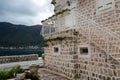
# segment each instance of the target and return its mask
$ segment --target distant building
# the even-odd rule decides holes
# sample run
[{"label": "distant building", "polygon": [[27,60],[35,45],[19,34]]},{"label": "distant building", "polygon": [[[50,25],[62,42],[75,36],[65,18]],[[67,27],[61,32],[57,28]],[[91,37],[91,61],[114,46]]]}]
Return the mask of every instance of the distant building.
[{"label": "distant building", "polygon": [[55,14],[42,22],[44,26],[43,25],[42,33],[44,36],[46,43],[44,48],[45,58],[45,67],[46,67],[53,72],[59,74],[68,78],[72,80],[120,80],[120,0],[53,0],[52,3],[55,7],[54,12],[55,10]]}]

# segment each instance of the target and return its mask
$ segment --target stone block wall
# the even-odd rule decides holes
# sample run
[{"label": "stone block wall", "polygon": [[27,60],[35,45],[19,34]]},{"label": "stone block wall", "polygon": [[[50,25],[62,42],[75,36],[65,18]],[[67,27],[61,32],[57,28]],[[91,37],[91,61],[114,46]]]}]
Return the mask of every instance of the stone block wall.
[{"label": "stone block wall", "polygon": [[[106,36],[107,30],[105,33],[104,30],[106,28],[110,30],[111,30],[112,35],[114,33],[118,35],[116,36],[119,37],[120,35],[120,22],[119,18],[120,13],[119,8],[120,10],[120,0],[115,0],[115,6],[114,10],[112,10],[98,14],[96,8],[96,0],[78,0],[77,6],[76,8],[77,26],[78,28],[76,29],[68,30],[55,33],[48,35],[45,36],[45,39],[53,38],[58,37],[67,37],[67,38],[61,41],[51,41],[47,43],[50,46],[46,47],[45,48],[45,66],[52,71],[59,74],[64,76],[72,80],[120,80],[120,61],[113,57],[110,53],[115,53],[119,54],[120,52],[120,51],[117,46],[120,44],[119,40],[112,38],[114,37],[109,37],[108,43],[109,47],[109,53],[106,52],[107,46]],[[89,51],[89,52],[88,56],[84,55],[84,56],[80,54],[79,47],[79,46],[83,45],[88,45]],[[59,54],[55,54],[53,51],[54,44],[55,45],[60,45],[60,52]],[[103,28],[103,33],[99,28],[95,28],[96,26],[99,27]],[[81,19],[81,15],[83,15],[82,17],[87,19],[85,20]],[[65,23],[60,20],[58,21],[62,23],[60,24],[64,24]],[[117,58],[120,58],[120,56],[117,56]],[[91,29],[91,32],[89,33],[90,30],[88,29]],[[89,18],[90,22],[88,20]],[[112,36],[111,35],[107,35],[110,36]],[[95,39],[96,43],[94,41]]]},{"label": "stone block wall", "polygon": [[36,54],[32,54],[30,55],[25,55],[11,56],[1,56],[0,59],[0,64],[7,63],[15,62],[26,61],[34,60],[38,60],[38,55]]},{"label": "stone block wall", "polygon": [[120,26],[119,28],[120,22],[120,0],[114,0],[115,2],[115,8],[112,10],[104,12],[106,11],[101,12],[103,11],[99,12],[97,12],[96,7],[97,6],[96,3],[97,0],[78,0],[77,8],[78,10],[77,9],[78,13],[77,11],[78,18],[78,22],[80,20],[79,15],[81,15],[81,14],[90,19],[96,21],[94,22],[101,24],[99,25],[103,25],[100,27],[108,27],[106,28],[110,29],[115,32],[119,34],[120,32]]},{"label": "stone block wall", "polygon": [[[44,38],[46,39],[60,37],[66,37],[62,40],[57,40],[49,41],[46,43],[50,46],[44,48],[45,54],[45,67],[46,67],[52,71],[59,74],[60,75],[64,76],[70,79],[73,79],[76,75],[77,73],[76,69],[75,69],[77,65],[76,64],[77,59],[78,57],[74,49],[75,49],[75,45],[74,42],[76,41],[74,33],[76,31],[72,30],[67,30],[69,31],[65,31],[60,33],[56,33],[56,35],[48,35],[49,37],[50,38],[46,37]],[[54,53],[54,46],[55,46],[58,45],[60,46],[59,49],[60,52],[58,53]],[[76,73],[74,73],[75,71]]]},{"label": "stone block wall", "polygon": [[[90,48],[90,57],[84,57],[79,54],[79,51],[78,54],[78,80],[120,80],[119,71],[120,67],[120,63],[113,58],[108,52],[108,54],[102,50],[96,44],[92,43],[92,41],[89,42],[89,39],[86,37],[89,44],[88,44]],[[80,15],[84,15],[87,18],[91,20],[93,20],[100,25],[103,25],[101,26],[97,26],[100,27],[106,27],[106,28],[111,30],[116,33],[120,32],[119,31],[119,27],[117,27],[119,22],[117,19],[118,19],[119,12],[118,9],[120,9],[116,7],[116,5],[119,5],[119,0],[115,0],[115,9],[114,10],[103,13],[99,13],[98,15],[96,8],[96,0],[79,0],[78,3],[78,7],[77,5],[78,11],[78,27],[82,28],[83,32],[86,32],[86,34],[89,38],[89,32],[88,27],[95,26],[97,25],[92,25],[95,23],[90,23],[88,24],[81,19]],[[97,33],[97,31],[92,35],[96,34],[95,35],[100,37],[99,34],[99,30]],[[82,31],[80,30],[77,31],[80,33],[82,33]],[[78,44],[82,43],[84,42],[78,42]],[[110,49],[112,53],[113,49]],[[103,37],[105,35],[104,33]],[[104,44],[106,43],[104,42],[103,42]],[[102,32],[101,35],[103,34]],[[115,43],[114,46],[116,45]],[[105,48],[104,45],[103,47]],[[93,38],[92,36],[91,38]],[[79,40],[78,38],[77,40]]]},{"label": "stone block wall", "polygon": [[[65,34],[63,35],[70,34],[68,35],[72,37],[67,37],[66,35],[66,39],[65,39],[61,41],[52,41],[48,42],[49,46],[44,48],[45,52],[45,67],[52,71],[52,72],[66,77],[70,79],[71,80],[120,80],[119,69],[120,71],[120,63],[114,59],[114,58],[107,54],[97,46],[93,43],[91,43],[89,44],[89,41],[87,37],[82,35],[80,30],[76,30],[72,29],[74,30],[69,30],[61,33]],[[80,44],[81,45],[89,45],[90,50],[90,51],[87,57],[85,54],[85,56],[81,55],[79,51],[78,52]],[[53,48],[56,45],[60,45],[60,53],[54,53]],[[49,35],[48,34],[49,38],[54,38],[61,35],[59,32],[58,34],[53,35]],[[45,38],[48,39],[48,37]]]},{"label": "stone block wall", "polygon": [[[77,52],[78,58],[78,63],[77,61],[78,69],[77,67],[78,75],[75,77],[79,78],[76,80],[120,80],[119,72],[120,68],[120,62],[117,61],[111,56],[102,50],[95,44],[91,42],[90,44],[88,39],[84,37],[83,39],[80,34],[82,33],[78,30],[79,31],[78,34],[79,32],[77,39],[76,47],[77,51],[78,51],[79,45],[87,45],[85,44],[89,45],[90,50],[89,55],[89,56],[84,55],[86,56],[84,56],[80,54],[80,52]],[[83,41],[86,40],[86,42]]]}]

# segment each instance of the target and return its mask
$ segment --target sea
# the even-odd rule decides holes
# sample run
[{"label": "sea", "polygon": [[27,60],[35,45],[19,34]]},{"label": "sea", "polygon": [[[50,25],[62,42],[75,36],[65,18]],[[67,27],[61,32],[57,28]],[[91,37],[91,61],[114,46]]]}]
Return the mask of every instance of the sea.
[{"label": "sea", "polygon": [[40,49],[0,49],[0,56],[8,56],[19,55],[23,55],[34,54],[38,54],[40,58],[42,54],[42,50]]}]

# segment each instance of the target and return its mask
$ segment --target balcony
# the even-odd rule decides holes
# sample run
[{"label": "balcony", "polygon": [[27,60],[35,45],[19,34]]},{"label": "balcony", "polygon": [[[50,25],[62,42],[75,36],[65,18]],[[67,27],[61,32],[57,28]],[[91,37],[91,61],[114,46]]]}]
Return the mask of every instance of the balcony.
[{"label": "balcony", "polygon": [[[77,27],[76,18],[75,11],[71,11],[70,9],[65,9],[61,10],[61,11],[56,13],[52,16],[45,20],[41,21],[43,25],[41,34],[43,35],[45,39],[47,38],[48,40],[48,38],[63,37],[63,36],[66,37],[71,37],[72,36],[72,32],[74,32],[74,29],[79,28]],[[60,19],[58,18],[62,18],[62,20]]]},{"label": "balcony", "polygon": [[55,29],[55,27],[49,26],[42,26],[42,30],[41,35],[45,36],[46,35],[51,34],[56,32]]},{"label": "balcony", "polygon": [[53,39],[59,37],[63,37],[72,38],[76,35],[73,34],[77,31],[75,29],[79,28],[74,26],[72,27],[62,29],[61,27],[46,26],[43,26],[42,28],[42,32],[41,33],[44,37],[46,39]]}]

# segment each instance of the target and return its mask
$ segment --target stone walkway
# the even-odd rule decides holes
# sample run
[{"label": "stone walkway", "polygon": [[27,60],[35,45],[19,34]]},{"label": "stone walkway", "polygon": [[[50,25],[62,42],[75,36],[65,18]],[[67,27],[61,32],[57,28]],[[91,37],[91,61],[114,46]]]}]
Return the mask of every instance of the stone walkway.
[{"label": "stone walkway", "polygon": [[38,60],[27,61],[15,62],[10,63],[0,64],[0,69],[6,69],[11,68],[17,65],[19,65],[23,68],[25,69],[29,67],[29,66],[33,64],[42,65],[43,63],[42,59],[38,59]]},{"label": "stone walkway", "polygon": [[48,71],[48,70],[44,68],[40,68],[38,72],[40,76],[41,80],[70,80],[68,79],[63,77],[52,73]]}]

